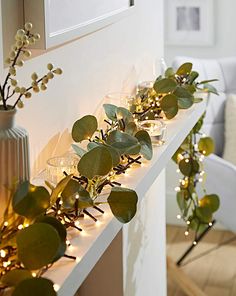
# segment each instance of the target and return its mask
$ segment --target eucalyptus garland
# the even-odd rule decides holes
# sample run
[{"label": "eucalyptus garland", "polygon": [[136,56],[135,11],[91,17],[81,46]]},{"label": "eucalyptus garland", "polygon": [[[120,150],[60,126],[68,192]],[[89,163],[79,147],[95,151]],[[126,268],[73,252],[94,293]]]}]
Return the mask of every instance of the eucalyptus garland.
[{"label": "eucalyptus garland", "polygon": [[[11,288],[13,296],[28,295],[44,295],[56,295],[54,283],[47,279],[42,277],[45,271],[63,256],[69,259],[77,259],[66,254],[66,250],[68,243],[67,235],[69,229],[75,229],[79,234],[82,230],[80,221],[85,215],[97,222],[96,217],[91,213],[90,209],[103,213],[101,205],[105,203],[109,205],[112,213],[121,223],[127,223],[133,218],[136,212],[138,197],[134,190],[122,187],[117,181],[117,176],[124,174],[132,166],[139,166],[143,158],[150,160],[153,154],[151,139],[147,132],[138,128],[137,120],[167,117],[169,119],[175,117],[180,109],[187,109],[200,100],[194,98],[194,94],[198,89],[216,93],[216,89],[207,83],[210,81],[196,82],[199,73],[192,71],[192,64],[186,63],[179,68],[176,73],[170,67],[166,72],[164,77],[158,77],[154,84],[153,88],[139,90],[129,106],[129,110],[110,104],[104,104],[105,116],[105,128],[99,128],[96,117],[92,115],[87,115],[79,119],[74,123],[71,134],[74,141],[73,148],[79,158],[77,175],[69,175],[64,171],[65,177],[55,186],[46,181],[44,186],[36,186],[27,182],[20,183],[16,189],[12,189],[12,196],[5,211],[4,220],[0,228],[0,289]],[[199,132],[203,117],[199,122],[181,146],[176,154],[176,160],[183,175],[177,196],[182,213],[181,217],[186,221],[187,227],[198,231],[212,221],[212,213],[216,211],[219,205],[219,201],[217,195],[207,195],[203,188],[204,197],[199,200],[196,188],[197,184],[203,176],[201,159],[213,151],[213,141],[209,138],[201,138],[197,144],[196,136]]]},{"label": "eucalyptus garland", "polygon": [[[177,202],[181,212],[176,218],[182,219],[186,222],[187,226],[185,233],[186,237],[191,229],[195,231],[195,245],[198,234],[203,231],[207,227],[212,225],[213,213],[218,210],[220,204],[219,197],[215,194],[207,194],[204,184],[206,177],[203,168],[203,158],[214,152],[214,142],[212,138],[204,136],[200,132],[205,115],[199,119],[199,120],[173,157],[173,159],[179,166],[178,172],[182,173],[183,176],[180,180],[180,185],[176,187],[177,195]],[[212,93],[218,94],[216,88],[209,83],[217,81],[216,79],[198,81],[199,72],[193,71],[193,63],[183,63],[175,72],[173,68],[168,68],[165,73],[164,77],[159,76],[153,84],[153,87],[145,87],[140,89],[134,99],[129,102],[129,110],[131,110],[137,120],[165,118],[170,119],[174,118],[178,113],[180,109],[188,109],[195,103],[201,102],[203,99],[195,96],[196,92],[203,95]],[[197,186],[201,182],[201,189]]]},{"label": "eucalyptus garland", "polygon": [[[79,222],[86,214],[95,221],[97,220],[89,211],[90,207],[102,213],[104,211],[98,206],[105,203],[110,205],[112,213],[121,223],[128,223],[135,215],[138,198],[135,191],[121,186],[114,178],[118,175],[123,174],[133,165],[140,165],[142,156],[148,160],[152,159],[152,144],[148,133],[137,128],[132,115],[127,109],[111,105],[104,105],[107,116],[105,130],[99,129],[97,119],[92,115],[87,115],[75,122],[72,129],[72,136],[75,142],[88,142],[85,150],[78,145],[72,146],[80,158],[78,165],[78,176],[68,175],[65,171],[65,177],[55,187],[47,181],[47,187],[33,185],[28,182],[24,182],[19,185],[13,195],[5,212],[0,234],[0,257],[1,289],[14,286],[13,295],[27,295],[37,288],[38,295],[56,295],[51,280],[41,278],[44,272],[55,262],[64,256],[73,259],[77,258],[65,254],[68,242],[67,237],[67,229],[74,227],[78,232],[82,231]],[[108,198],[97,200],[104,188],[109,189]],[[24,294],[26,290],[31,291]]]}]

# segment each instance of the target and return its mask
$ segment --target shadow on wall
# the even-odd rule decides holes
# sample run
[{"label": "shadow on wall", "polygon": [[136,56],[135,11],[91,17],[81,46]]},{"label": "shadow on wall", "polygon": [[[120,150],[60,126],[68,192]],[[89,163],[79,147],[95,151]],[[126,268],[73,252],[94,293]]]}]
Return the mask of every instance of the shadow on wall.
[{"label": "shadow on wall", "polygon": [[70,149],[73,142],[71,135],[67,127],[62,133],[58,133],[52,137],[51,138],[48,142],[38,154],[33,164],[32,169],[32,174],[30,174],[34,177],[38,175],[41,171],[45,169],[47,160],[52,157],[57,156],[59,156],[65,154]]}]

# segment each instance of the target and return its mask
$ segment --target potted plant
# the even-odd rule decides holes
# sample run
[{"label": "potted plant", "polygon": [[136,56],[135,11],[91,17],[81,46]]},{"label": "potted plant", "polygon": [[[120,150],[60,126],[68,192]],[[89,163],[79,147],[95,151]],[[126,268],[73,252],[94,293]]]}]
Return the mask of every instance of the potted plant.
[{"label": "potted plant", "polygon": [[19,29],[15,36],[15,42],[12,46],[8,56],[5,61],[5,63],[8,67],[5,79],[0,82],[0,192],[2,207],[6,204],[10,193],[18,182],[30,179],[29,178],[29,159],[28,136],[26,130],[20,127],[14,125],[14,121],[17,108],[23,108],[24,104],[24,100],[31,98],[32,93],[36,93],[46,90],[48,82],[53,78],[55,74],[61,74],[62,70],[59,68],[54,68],[52,64],[47,65],[48,72],[41,77],[38,77],[37,73],[32,73],[31,78],[31,82],[29,86],[24,86],[20,85],[16,78],[17,70],[20,67],[24,66],[24,59],[31,57],[31,51],[27,48],[40,39],[40,35],[32,33],[32,23],[26,23],[23,29]]}]

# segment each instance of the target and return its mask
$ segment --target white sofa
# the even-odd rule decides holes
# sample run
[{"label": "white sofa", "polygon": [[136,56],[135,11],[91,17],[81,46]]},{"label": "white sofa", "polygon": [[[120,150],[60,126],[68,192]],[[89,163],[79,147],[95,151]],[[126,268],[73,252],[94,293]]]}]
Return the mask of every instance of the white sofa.
[{"label": "white sofa", "polygon": [[[228,94],[232,93],[236,93],[236,57],[232,57],[219,59],[198,59],[190,57],[176,57],[173,63],[173,67],[176,68],[181,64],[188,61],[193,63],[193,69],[200,73],[199,80],[201,80],[217,78],[220,81],[213,83],[219,92],[219,96],[211,94],[207,109],[205,121],[203,128],[204,133],[213,137],[216,145],[215,154],[210,156],[205,159],[205,170],[207,174],[207,179],[206,188],[208,193],[215,193],[219,195],[221,200],[221,207],[215,215],[216,219],[227,228],[236,232],[236,166],[226,161],[222,158],[224,147],[224,118],[225,104]],[[173,223],[177,208],[173,204],[173,196],[176,203],[176,200],[174,196],[173,189],[178,182],[178,177],[175,172],[175,165],[170,163],[167,170],[167,222]]]}]

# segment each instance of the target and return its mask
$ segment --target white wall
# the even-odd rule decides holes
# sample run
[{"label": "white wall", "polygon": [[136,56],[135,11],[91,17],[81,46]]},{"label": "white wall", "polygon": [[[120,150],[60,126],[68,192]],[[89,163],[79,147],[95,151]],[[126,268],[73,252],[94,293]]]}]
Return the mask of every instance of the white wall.
[{"label": "white wall", "polygon": [[[177,55],[186,56],[190,56],[202,58],[215,58],[220,57],[231,56],[236,55],[236,38],[234,26],[235,22],[236,0],[214,0],[214,17],[215,41],[214,46],[196,46],[192,47],[186,46],[165,46],[165,58],[169,65],[170,65],[173,59]],[[165,20],[169,19],[167,10],[165,13]]]},{"label": "white wall", "polygon": [[[46,159],[54,154],[58,154],[69,148],[64,144],[69,142],[68,132],[63,134],[66,140],[61,145],[57,146],[60,137],[67,127],[70,130],[74,121],[83,115],[94,112],[105,94],[116,91],[131,91],[139,80],[153,79],[153,65],[163,54],[163,0],[136,0],[136,8],[134,14],[114,24],[71,43],[46,53],[27,62],[25,67],[19,73],[19,79],[22,84],[29,84],[31,73],[35,71],[42,75],[49,61],[62,68],[64,72],[62,76],[56,78],[49,85],[47,92],[34,95],[32,99],[25,102],[25,108],[18,111],[17,123],[27,129],[30,136],[31,164],[34,174],[44,167]],[[59,149],[55,151],[56,145]]]}]

